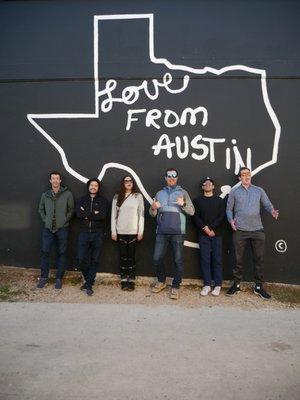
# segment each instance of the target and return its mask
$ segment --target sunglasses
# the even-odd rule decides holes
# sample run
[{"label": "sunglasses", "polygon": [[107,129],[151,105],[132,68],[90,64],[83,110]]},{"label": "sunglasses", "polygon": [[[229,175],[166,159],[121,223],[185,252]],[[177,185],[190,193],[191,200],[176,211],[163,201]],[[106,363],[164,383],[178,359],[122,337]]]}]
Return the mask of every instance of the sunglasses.
[{"label": "sunglasses", "polygon": [[166,174],[166,178],[177,178],[178,175],[176,171],[168,171]]},{"label": "sunglasses", "polygon": [[132,179],[126,179],[125,178],[124,183],[132,183],[133,182]]}]

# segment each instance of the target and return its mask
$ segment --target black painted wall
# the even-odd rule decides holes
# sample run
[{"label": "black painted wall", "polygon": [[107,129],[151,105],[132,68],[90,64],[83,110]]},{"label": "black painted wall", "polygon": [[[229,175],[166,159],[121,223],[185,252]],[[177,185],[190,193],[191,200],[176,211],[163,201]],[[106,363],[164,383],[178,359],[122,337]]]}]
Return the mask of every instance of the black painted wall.
[{"label": "black painted wall", "polygon": [[[179,169],[180,183],[194,197],[198,195],[200,178],[207,175],[215,177],[217,194],[221,193],[221,186],[236,184],[234,145],[246,163],[247,148],[251,149],[252,170],[257,170],[252,182],[263,187],[280,213],[278,222],[264,213],[263,218],[267,236],[265,267],[267,281],[300,283],[297,252],[299,219],[298,114],[300,85],[299,28],[300,4],[296,1],[181,1],[0,1],[0,87],[1,139],[0,264],[38,267],[41,224],[37,210],[40,195],[48,186],[48,171],[55,169],[62,171],[65,183],[77,198],[85,192],[85,184],[74,175],[86,177],[98,175],[105,163],[120,163],[134,169],[151,198],[163,184],[163,171],[171,165]],[[174,95],[160,86],[158,99],[151,100],[141,90],[137,101],[130,105],[115,101],[110,112],[97,111],[107,96],[101,95],[95,111],[94,51],[100,55],[96,70],[99,77],[99,90],[103,90],[109,79],[115,80],[117,85],[113,97],[120,97],[124,88],[139,85],[146,79],[150,94],[154,93],[153,78],[161,83],[166,72],[172,75],[171,89],[181,89],[185,74],[190,78],[186,89]],[[153,275],[151,259],[155,234],[155,222],[147,214],[145,238],[138,250],[138,274]],[[203,124],[203,114],[198,112],[196,123],[167,127],[163,119],[165,110],[172,110],[180,117],[184,109],[200,107],[207,109],[208,122]],[[117,250],[111,241],[108,227],[108,234],[103,253],[101,271],[118,272]],[[124,171],[110,167],[103,176],[102,192],[111,200]],[[168,135],[170,143],[189,144],[183,159],[179,157],[175,146],[171,148],[172,157],[168,159],[166,149],[155,155],[153,149],[162,135]],[[153,14],[154,49],[151,62],[149,51],[149,16],[102,20],[94,25],[94,16]],[[199,277],[197,249],[185,247],[185,277]],[[229,278],[232,261],[230,229],[224,228],[224,260],[225,278]],[[69,266],[74,266],[78,227],[75,218],[72,222],[69,252]],[[146,112],[152,109],[161,110],[162,118],[156,120],[161,129],[145,125]],[[147,111],[136,115],[130,129],[126,131],[128,110],[145,109]],[[190,221],[186,240],[194,242],[198,239]],[[210,142],[202,139],[225,139],[214,145],[214,158]],[[28,114],[40,115],[32,121],[38,124],[38,129],[27,118]],[[64,164],[58,149],[53,144],[60,146],[67,158]],[[243,66],[221,73],[216,71],[229,66]],[[251,263],[248,258],[248,271],[245,278],[251,280]],[[203,160],[196,160],[192,154],[203,155]],[[266,81],[261,80],[261,70],[266,72]],[[66,161],[75,173],[66,171]],[[72,114],[74,118],[65,118],[60,114]],[[215,70],[201,71],[206,66]],[[94,44],[94,36],[98,38],[98,46]]]}]

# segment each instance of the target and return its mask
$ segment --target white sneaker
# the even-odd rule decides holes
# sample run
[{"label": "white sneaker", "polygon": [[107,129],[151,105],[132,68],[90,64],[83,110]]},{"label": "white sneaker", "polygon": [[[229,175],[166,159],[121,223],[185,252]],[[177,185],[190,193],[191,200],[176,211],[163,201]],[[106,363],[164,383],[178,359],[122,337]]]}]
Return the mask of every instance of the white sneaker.
[{"label": "white sneaker", "polygon": [[204,286],[201,291],[200,294],[203,296],[207,296],[210,291],[211,291],[211,287],[209,286]]},{"label": "white sneaker", "polygon": [[222,286],[215,286],[212,292],[213,297],[214,296],[218,296],[220,295],[221,287]]}]

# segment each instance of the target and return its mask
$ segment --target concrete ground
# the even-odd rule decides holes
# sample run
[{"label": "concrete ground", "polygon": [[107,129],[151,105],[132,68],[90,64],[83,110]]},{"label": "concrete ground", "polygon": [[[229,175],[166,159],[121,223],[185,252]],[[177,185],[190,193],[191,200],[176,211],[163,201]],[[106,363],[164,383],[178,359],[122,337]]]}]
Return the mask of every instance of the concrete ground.
[{"label": "concrete ground", "polygon": [[226,307],[212,307],[186,308],[170,305],[151,307],[146,305],[120,304],[8,303],[0,303],[0,400],[75,400],[79,399],[116,400],[169,400],[215,399],[300,400],[299,336],[300,320],[300,309],[255,309],[249,310]]}]

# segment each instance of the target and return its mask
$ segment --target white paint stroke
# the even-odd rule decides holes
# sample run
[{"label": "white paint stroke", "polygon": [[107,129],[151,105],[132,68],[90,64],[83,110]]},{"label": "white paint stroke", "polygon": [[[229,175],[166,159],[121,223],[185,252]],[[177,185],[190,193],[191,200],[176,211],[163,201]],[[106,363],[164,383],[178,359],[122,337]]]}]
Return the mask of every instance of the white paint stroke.
[{"label": "white paint stroke", "polygon": [[[264,103],[275,128],[274,142],[271,160],[259,166],[252,171],[252,177],[265,168],[277,162],[279,141],[281,132],[281,127],[277,117],[271,105],[268,95],[266,77],[266,70],[254,68],[242,65],[232,65],[217,69],[210,67],[199,68],[194,68],[182,65],[171,64],[167,59],[161,58],[156,58],[154,54],[154,18],[153,14],[116,14],[114,15],[94,15],[94,76],[95,98],[95,110],[93,114],[89,113],[78,113],[74,114],[66,113],[38,114],[27,114],[28,121],[56,148],[60,155],[64,166],[69,173],[82,182],[86,183],[88,179],[77,172],[69,165],[66,155],[63,149],[35,120],[39,119],[92,118],[99,118],[99,99],[98,95],[99,89],[99,78],[98,74],[99,54],[99,35],[98,31],[99,25],[99,21],[110,20],[149,19],[149,56],[152,63],[164,65],[171,70],[178,70],[190,72],[196,74],[202,74],[211,73],[216,75],[220,75],[230,71],[234,71],[238,70],[260,75],[261,79],[261,85]],[[147,192],[138,176],[130,167],[117,163],[111,162],[104,165],[99,175],[99,179],[102,180],[107,169],[112,168],[117,168],[122,169],[130,173],[135,179],[140,190],[151,205],[152,198]],[[198,248],[198,244],[193,242],[185,241],[184,244],[189,247]]]},{"label": "white paint stroke", "polygon": [[134,170],[129,167],[119,163],[110,162],[112,163],[107,163],[103,166],[98,178],[101,181],[105,174],[107,169],[111,168],[115,168],[124,170],[128,172],[133,177],[139,188],[141,192],[149,203],[152,204],[153,200],[144,187],[139,177],[135,172]]}]

